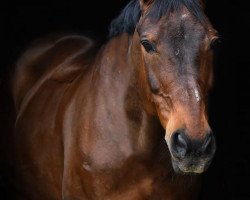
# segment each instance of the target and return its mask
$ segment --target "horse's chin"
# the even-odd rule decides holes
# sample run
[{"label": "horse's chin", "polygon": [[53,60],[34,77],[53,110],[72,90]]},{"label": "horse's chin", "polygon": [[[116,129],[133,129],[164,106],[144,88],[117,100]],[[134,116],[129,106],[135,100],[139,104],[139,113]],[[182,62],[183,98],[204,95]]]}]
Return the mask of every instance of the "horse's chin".
[{"label": "horse's chin", "polygon": [[173,158],[172,161],[172,165],[175,172],[175,173],[185,175],[192,174],[196,174],[196,175],[204,173],[207,169],[209,164],[202,163],[190,164],[190,162],[186,162],[185,160],[181,161],[175,161]]}]

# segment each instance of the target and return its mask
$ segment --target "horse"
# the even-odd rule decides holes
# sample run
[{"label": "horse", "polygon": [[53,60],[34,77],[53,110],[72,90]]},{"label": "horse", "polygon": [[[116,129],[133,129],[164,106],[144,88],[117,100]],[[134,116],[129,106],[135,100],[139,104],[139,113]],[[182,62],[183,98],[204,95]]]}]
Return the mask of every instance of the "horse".
[{"label": "horse", "polygon": [[9,164],[11,192],[16,199],[39,200],[49,199],[78,200],[186,200],[198,199],[201,185],[201,174],[207,170],[211,163],[216,150],[215,137],[209,124],[207,98],[213,83],[213,53],[211,46],[218,36],[204,11],[204,2],[200,0],[131,0],[115,19],[111,20],[108,39],[99,46],[89,37],[79,34],[57,34],[43,37],[33,42],[18,58],[10,78],[9,92],[13,103],[13,119],[4,131],[10,137],[6,155]]}]

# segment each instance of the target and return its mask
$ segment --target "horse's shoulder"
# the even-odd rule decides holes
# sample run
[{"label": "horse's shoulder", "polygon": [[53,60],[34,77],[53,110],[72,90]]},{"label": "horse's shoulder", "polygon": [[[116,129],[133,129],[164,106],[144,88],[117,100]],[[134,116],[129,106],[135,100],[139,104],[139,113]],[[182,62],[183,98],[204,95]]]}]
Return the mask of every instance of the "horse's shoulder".
[{"label": "horse's shoulder", "polygon": [[60,82],[65,83],[71,82],[84,68],[88,63],[93,52],[95,45],[94,41],[91,39],[82,35],[70,34],[57,35],[55,34],[37,40],[32,43],[20,56],[15,65],[15,69],[12,78],[12,92],[17,109],[18,109],[22,101],[28,92],[36,85],[36,88],[38,88],[38,84],[42,84],[45,80],[54,80]]}]

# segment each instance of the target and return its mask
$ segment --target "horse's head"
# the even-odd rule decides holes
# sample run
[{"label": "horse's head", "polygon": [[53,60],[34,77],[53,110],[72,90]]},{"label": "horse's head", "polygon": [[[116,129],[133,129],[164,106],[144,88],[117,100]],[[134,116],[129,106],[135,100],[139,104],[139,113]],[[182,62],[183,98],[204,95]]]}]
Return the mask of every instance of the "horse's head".
[{"label": "horse's head", "polygon": [[208,123],[206,111],[206,95],[211,85],[212,79],[212,52],[209,47],[216,37],[216,32],[212,27],[202,10],[199,0],[177,0],[173,1],[163,0],[140,0],[141,16],[134,35],[134,42],[140,43],[141,67],[140,72],[141,80],[145,82],[146,87],[144,88],[153,104],[162,125],[166,129],[165,138],[171,154],[173,166],[176,172],[189,173],[203,173],[209,165],[215,152],[215,140],[211,129]]}]

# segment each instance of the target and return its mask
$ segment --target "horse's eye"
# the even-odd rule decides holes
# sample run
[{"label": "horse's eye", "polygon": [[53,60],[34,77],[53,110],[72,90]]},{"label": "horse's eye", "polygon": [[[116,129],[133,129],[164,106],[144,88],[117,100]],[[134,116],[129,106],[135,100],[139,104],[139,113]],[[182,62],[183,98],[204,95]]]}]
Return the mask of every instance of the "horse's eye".
[{"label": "horse's eye", "polygon": [[210,46],[210,50],[213,50],[214,51],[218,49],[220,41],[217,39],[215,39],[211,41]]},{"label": "horse's eye", "polygon": [[141,40],[141,43],[147,52],[150,53],[156,52],[155,46],[147,40]]}]

